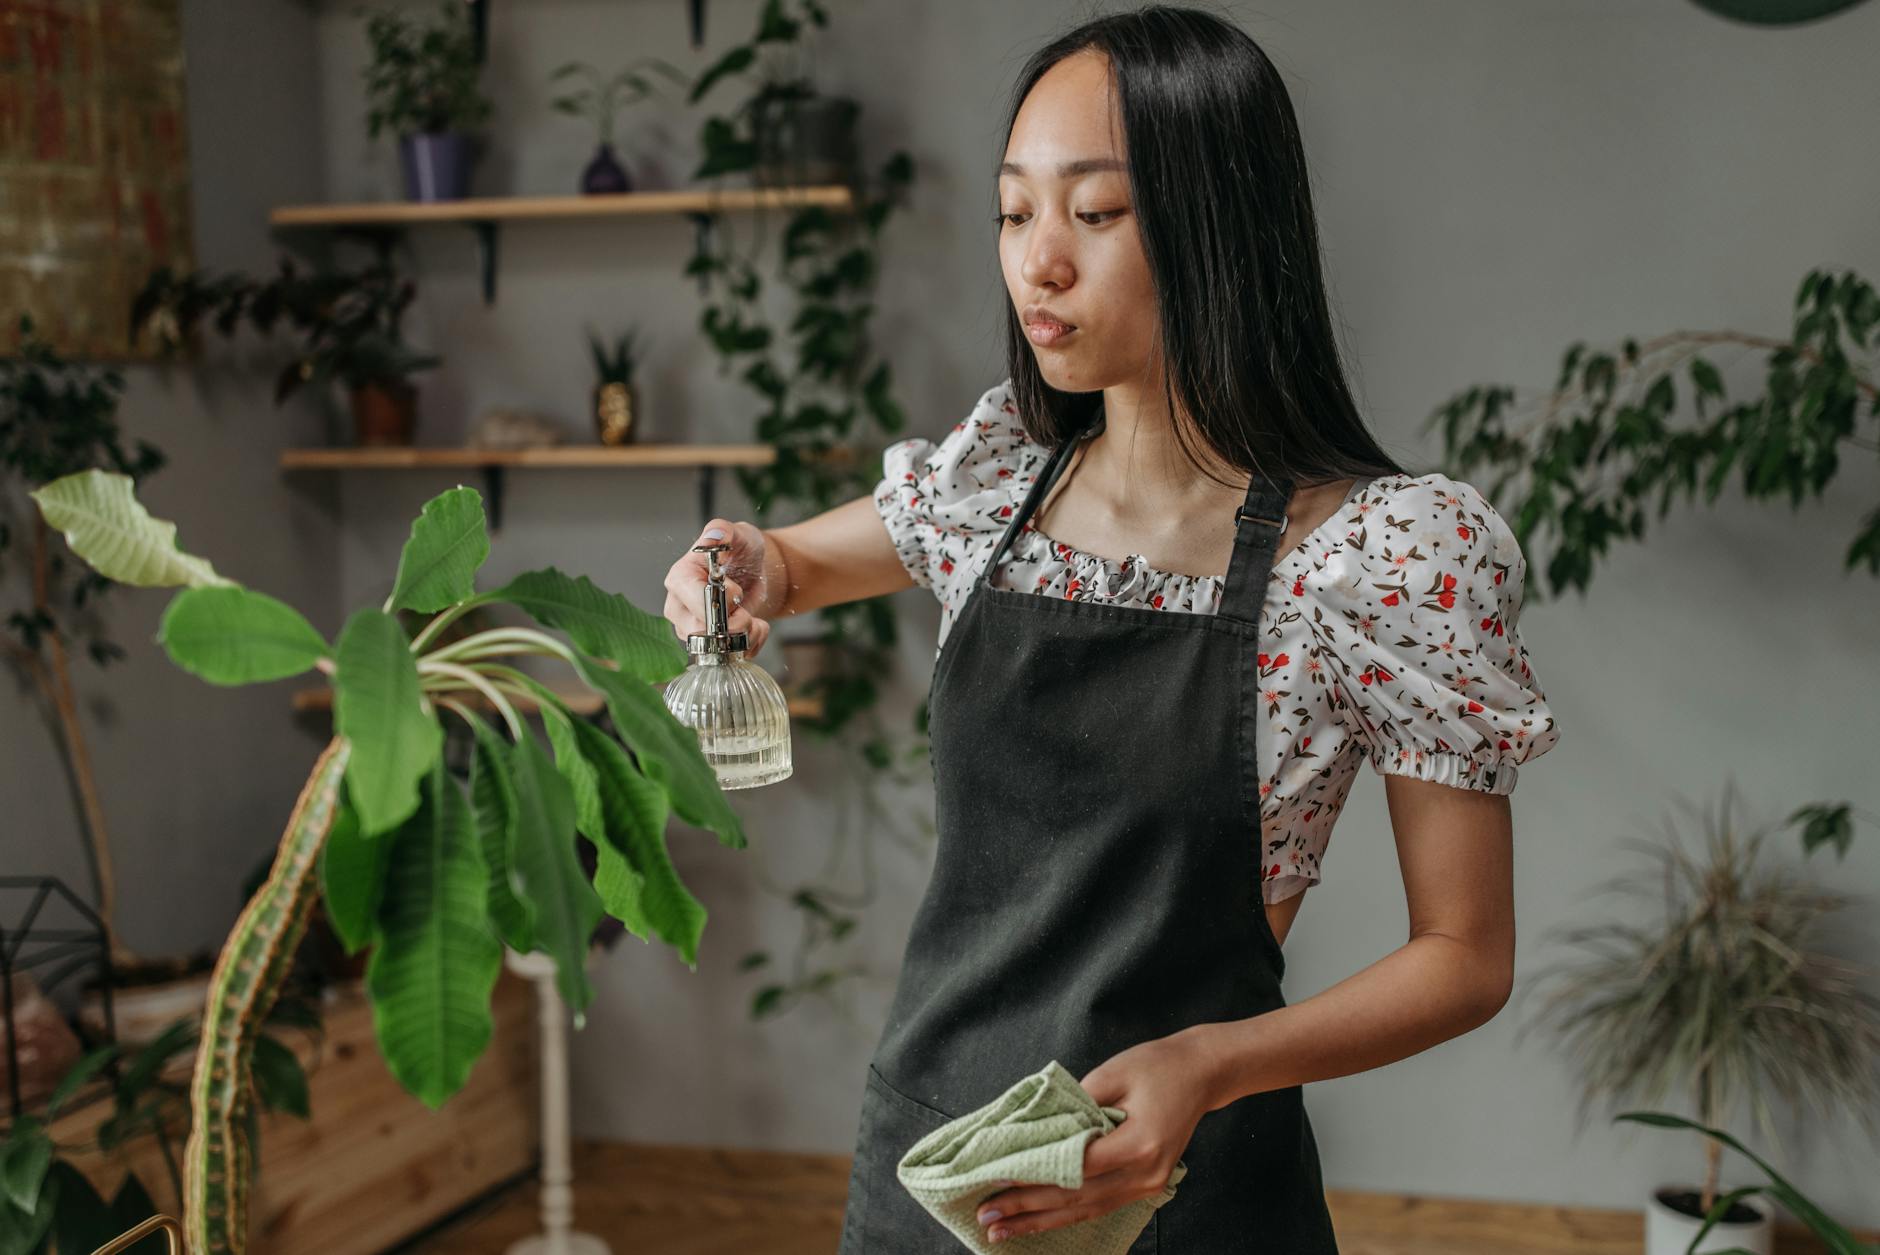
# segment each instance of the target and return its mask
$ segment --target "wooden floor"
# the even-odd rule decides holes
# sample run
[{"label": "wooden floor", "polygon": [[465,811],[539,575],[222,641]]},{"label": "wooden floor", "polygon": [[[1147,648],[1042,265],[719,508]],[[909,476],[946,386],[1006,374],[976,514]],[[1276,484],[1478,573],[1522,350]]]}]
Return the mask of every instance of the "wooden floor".
[{"label": "wooden floor", "polygon": [[[832,1255],[838,1243],[850,1164],[849,1156],[577,1142],[575,1154],[575,1228],[605,1238],[617,1255]],[[1330,1191],[1341,1255],[1637,1255],[1642,1247],[1642,1219],[1638,1210],[1611,1210]],[[530,1179],[504,1189],[424,1238],[399,1248],[399,1255],[502,1255],[511,1243],[538,1231],[538,1188]],[[1782,1229],[1777,1245],[1778,1255],[1803,1255],[1825,1249],[1803,1233]]]}]

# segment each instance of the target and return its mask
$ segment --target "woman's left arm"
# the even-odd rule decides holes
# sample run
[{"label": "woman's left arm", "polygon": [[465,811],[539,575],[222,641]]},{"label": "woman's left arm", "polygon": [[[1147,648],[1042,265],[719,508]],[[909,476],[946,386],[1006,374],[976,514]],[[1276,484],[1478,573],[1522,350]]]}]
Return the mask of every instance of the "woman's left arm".
[{"label": "woman's left arm", "polygon": [[1184,1030],[1207,1077],[1207,1110],[1217,1109],[1247,1095],[1372,1069],[1410,1056],[1486,1023],[1506,1004],[1512,987],[1515,938],[1512,880],[1512,827],[1509,797],[1401,775],[1385,775],[1386,794],[1408,906],[1409,936],[1406,943],[1353,975],[1301,1001],[1243,1020],[1203,1024]]}]

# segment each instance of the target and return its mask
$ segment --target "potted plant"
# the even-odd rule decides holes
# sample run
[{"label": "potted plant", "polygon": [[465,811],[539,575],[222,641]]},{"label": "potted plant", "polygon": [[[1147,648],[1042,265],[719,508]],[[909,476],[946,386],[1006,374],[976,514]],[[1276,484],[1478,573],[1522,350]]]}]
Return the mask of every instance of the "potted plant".
[{"label": "potted plant", "polygon": [[[1653,874],[1616,876],[1604,889],[1643,896],[1656,910],[1648,923],[1625,920],[1569,927],[1559,934],[1587,957],[1542,969],[1533,980],[1557,984],[1533,1020],[1559,1029],[1580,1069],[1584,1105],[1594,1098],[1636,1095],[1654,1105],[1670,1090],[1688,1094],[1701,1126],[1717,1127],[1739,1100],[1747,1100],[1759,1127],[1772,1141],[1769,1092],[1797,1105],[1805,1096],[1831,1109],[1871,1110],[1880,1096],[1873,1063],[1880,1050],[1880,1002],[1862,990],[1863,968],[1813,948],[1813,933],[1826,917],[1857,899],[1813,886],[1787,868],[1757,865],[1769,828],[1740,835],[1733,815],[1734,788],[1727,786],[1718,816],[1704,816],[1707,849],[1700,857],[1684,850],[1673,829],[1664,844],[1626,842],[1650,858]],[[1721,1142],[1708,1135],[1702,1184],[1660,1183],[1646,1197],[1647,1255],[1681,1255],[1688,1250],[1739,1249],[1769,1255],[1773,1229],[1772,1211],[1753,1191],[1720,1189]],[[1694,1246],[1700,1227],[1717,1246]]]},{"label": "potted plant", "polygon": [[[331,643],[289,605],[237,583],[177,544],[174,525],[147,515],[126,476],[93,468],[52,481],[31,495],[78,556],[112,578],[144,587],[180,587],[163,613],[158,638],[175,663],[215,685],[247,684],[316,672],[332,682],[335,730],[295,803],[269,874],[241,914],[215,965],[193,1077],[183,1216],[191,1255],[244,1251],[250,1146],[243,1124],[257,1032],[275,1001],[314,897],[322,894],[335,931],[350,949],[371,948],[365,983],[380,1046],[392,1075],[432,1109],[459,1090],[491,1037],[490,996],[507,948],[554,957],[557,986],[579,1030],[592,995],[584,967],[595,923],[606,913],[646,940],[657,933],[693,968],[707,912],[678,879],[665,850],[664,828],[673,813],[738,849],[748,842],[692,732],[673,717],[654,688],[684,670],[685,652],[663,619],[554,567],[524,573],[487,592],[473,586],[490,545],[480,495],[462,486],[434,497],[415,520],[384,603],[356,608]],[[603,700],[613,731],[575,716],[557,690],[513,664],[531,656],[565,668]],[[452,621],[489,604],[534,620],[439,643]],[[462,724],[470,739],[468,788],[443,763],[444,720]],[[576,834],[594,844],[598,870],[590,885],[577,858]],[[524,722],[520,701],[536,704],[553,759]],[[408,634],[399,613],[424,617],[423,626]]]},{"label": "potted plant", "polygon": [[339,382],[346,388],[354,421],[355,442],[361,445],[410,445],[413,440],[418,392],[409,375],[441,364],[440,356],[415,350],[405,343],[400,328],[404,313],[415,297],[415,284],[399,278],[386,257],[357,272],[338,270],[301,274],[290,259],[282,259],[278,275],[264,283],[239,274],[216,276],[202,270],[178,278],[167,267],[155,271],[134,300],[131,321],[132,339],[149,329],[167,357],[192,341],[204,316],[228,337],[243,320],[266,335],[284,318],[301,334],[300,345],[276,379],[275,400],[278,405],[303,386]]},{"label": "potted plant", "polygon": [[782,0],[766,0],[752,41],[731,48],[700,76],[690,92],[689,101],[696,104],[722,79],[757,69],[757,87],[730,118],[709,118],[704,129],[704,160],[695,178],[748,169],[759,187],[847,183],[853,181],[857,148],[853,129],[860,107],[853,99],[821,96],[805,69],[799,41],[805,22],[820,29],[828,24],[827,12],[817,0],[800,0],[801,16],[791,16]]},{"label": "potted plant", "polygon": [[390,10],[367,13],[367,35],[372,52],[364,74],[369,95],[368,134],[375,139],[387,127],[397,133],[407,198],[424,202],[457,199],[467,195],[477,140],[470,132],[489,118],[492,104],[478,87],[481,65],[468,6],[459,0],[443,0],[436,21],[428,24],[414,15]]},{"label": "potted plant", "polygon": [[564,64],[551,75],[551,82],[559,82],[580,75],[587,84],[552,101],[552,108],[563,113],[590,118],[598,126],[598,150],[581,175],[582,194],[616,194],[631,191],[634,183],[629,173],[618,161],[613,146],[615,118],[620,108],[635,104],[657,92],[652,82],[634,68],[642,65],[657,71],[681,87],[688,81],[679,70],[657,57],[647,56],[635,60],[609,80],[593,67],[580,61]]},{"label": "potted plant", "polygon": [[610,347],[589,328],[587,335],[596,370],[596,382],[592,392],[591,403],[598,437],[602,444],[616,446],[630,443],[636,436],[637,393],[634,384],[639,330],[636,325],[621,333]]}]

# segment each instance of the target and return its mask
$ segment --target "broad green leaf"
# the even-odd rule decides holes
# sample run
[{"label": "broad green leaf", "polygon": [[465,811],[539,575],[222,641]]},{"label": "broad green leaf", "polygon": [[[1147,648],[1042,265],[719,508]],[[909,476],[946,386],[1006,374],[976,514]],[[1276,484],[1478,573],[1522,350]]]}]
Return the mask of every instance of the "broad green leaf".
[{"label": "broad green leaf", "polygon": [[572,791],[533,736],[526,733],[511,752],[510,761],[519,804],[515,854],[524,897],[532,906],[537,947],[554,958],[557,968],[557,986],[579,1029],[585,1025],[585,1010],[592,996],[585,969],[590,937],[603,912],[602,904],[579,862],[575,844],[575,802]]},{"label": "broad green leaf", "polygon": [[61,1175],[47,1173],[42,1187],[23,1209],[14,1207],[6,1198],[0,1196],[0,1250],[12,1255],[15,1251],[24,1254],[40,1250],[40,1243],[48,1231],[59,1208]]},{"label": "broad green leaf", "polygon": [[277,599],[235,585],[186,588],[172,598],[162,618],[158,638],[174,663],[211,684],[236,685],[273,680],[306,672],[328,653],[327,643],[299,612]]},{"label": "broad green leaf", "polygon": [[461,1088],[494,1031],[489,1001],[502,964],[502,945],[488,927],[485,908],[487,878],[467,802],[440,759],[424,777],[420,805],[408,820],[385,838],[393,844],[378,921],[380,938],[367,965],[366,986],[372,1002],[375,1031],[387,1065],[405,1089],[434,1110]]},{"label": "broad green leaf", "polygon": [[585,576],[570,577],[553,567],[522,574],[488,596],[518,606],[544,625],[565,632],[581,652],[619,662],[622,673],[656,684],[672,678],[684,671],[688,655],[666,619],[640,610],[623,596],[600,589]]},{"label": "broad green leaf", "polygon": [[537,700],[541,718],[553,749],[557,769],[569,785],[574,803],[575,827],[597,845],[605,840],[605,831],[593,768],[583,757],[572,728],[577,721],[556,693],[527,674],[508,667],[490,668],[532,693]]},{"label": "broad green leaf", "polygon": [[533,913],[514,868],[518,800],[509,765],[509,743],[482,718],[466,713],[476,741],[472,750],[471,793],[477,832],[489,874],[487,903],[490,919],[506,945],[522,954],[535,950]]},{"label": "broad green leaf", "polygon": [[444,735],[435,718],[423,709],[416,662],[410,652],[408,637],[395,619],[379,611],[365,607],[351,615],[338,640],[335,686],[335,728],[353,744],[346,775],[348,792],[366,837],[393,829],[412,814],[418,804],[418,784],[439,757]]},{"label": "broad green leaf", "polygon": [[673,809],[687,821],[715,832],[722,844],[735,849],[748,845],[739,818],[729,804],[708,761],[704,757],[695,731],[677,720],[651,685],[606,668],[594,660],[577,655],[577,668],[584,681],[602,694],[622,740],[629,745],[648,776],[664,786],[671,798]]},{"label": "broad green leaf", "polygon": [[41,1194],[41,1188],[52,1159],[53,1145],[39,1121],[31,1116],[23,1115],[11,1130],[0,1160],[0,1203],[8,1204],[29,1215],[33,1213]]},{"label": "broad green leaf", "polygon": [[383,833],[368,838],[361,830],[356,812],[343,796],[338,801],[329,833],[322,851],[319,872],[326,913],[332,929],[349,954],[356,954],[372,941],[392,845],[391,837]]},{"label": "broad green leaf", "polygon": [[127,475],[93,468],[61,477],[30,492],[50,526],[63,533],[71,549],[98,572],[122,583],[147,587],[200,586],[233,583],[215,572],[208,561],[183,552],[177,546],[175,523],[151,517],[136,498],[134,481]]},{"label": "broad green leaf", "polygon": [[305,1072],[291,1049],[274,1037],[262,1034],[255,1039],[251,1066],[253,1075],[263,1106],[270,1111],[286,1111],[303,1119],[310,1118],[309,1086]]},{"label": "broad green leaf", "polygon": [[119,1053],[122,1044],[115,1042],[108,1042],[87,1053],[69,1070],[47,1100],[46,1115],[47,1120],[56,1119],[61,1108],[107,1063]]},{"label": "broad green leaf", "polygon": [[592,724],[578,723],[573,727],[587,761],[595,768],[608,839],[597,843],[598,859],[595,886],[609,912],[644,940],[655,934],[679,950],[685,962],[696,971],[697,947],[707,919],[707,909],[687,890],[670,861],[665,839],[669,803],[664,789],[635,769],[620,743]]},{"label": "broad green leaf", "polygon": [[424,506],[403,549],[386,611],[405,609],[426,613],[441,610],[474,595],[474,575],[488,555],[489,543],[481,497],[474,489],[459,486],[436,496]]}]

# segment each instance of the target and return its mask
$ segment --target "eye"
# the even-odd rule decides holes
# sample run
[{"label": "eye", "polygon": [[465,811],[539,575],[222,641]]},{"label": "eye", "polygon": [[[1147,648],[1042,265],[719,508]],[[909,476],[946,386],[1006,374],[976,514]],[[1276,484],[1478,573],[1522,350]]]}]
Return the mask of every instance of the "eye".
[{"label": "eye", "polygon": [[[1106,219],[1119,216],[1126,211],[1119,209],[1107,211],[1090,211],[1077,214],[1080,219]],[[1010,224],[1008,220],[1014,218],[1028,216],[1020,212],[1018,213],[1001,213],[994,216],[994,223],[1002,227]],[[1096,222],[1089,225],[1098,225]]]}]

